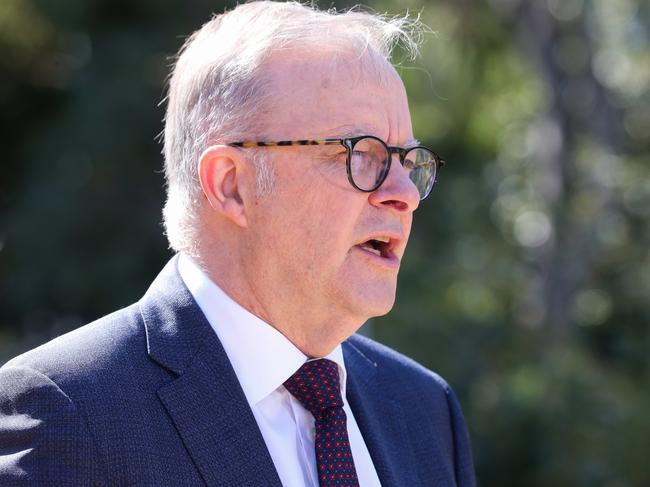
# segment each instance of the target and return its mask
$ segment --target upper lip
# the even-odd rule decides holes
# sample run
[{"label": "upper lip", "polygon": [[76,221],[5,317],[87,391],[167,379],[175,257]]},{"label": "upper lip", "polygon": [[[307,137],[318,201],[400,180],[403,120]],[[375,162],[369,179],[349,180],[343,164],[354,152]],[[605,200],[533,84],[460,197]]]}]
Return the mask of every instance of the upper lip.
[{"label": "upper lip", "polygon": [[389,231],[383,231],[379,230],[366,235],[363,239],[359,240],[355,245],[360,245],[371,240],[382,240],[388,239],[385,249],[392,252],[399,248],[402,243],[404,238],[401,232]]}]

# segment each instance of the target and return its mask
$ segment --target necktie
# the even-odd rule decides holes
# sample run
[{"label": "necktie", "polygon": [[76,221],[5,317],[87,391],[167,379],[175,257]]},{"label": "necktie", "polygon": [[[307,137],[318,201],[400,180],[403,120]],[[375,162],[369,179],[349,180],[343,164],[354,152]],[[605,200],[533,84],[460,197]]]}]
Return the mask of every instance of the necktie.
[{"label": "necktie", "polygon": [[337,364],[327,359],[320,359],[307,362],[283,384],[287,389],[315,418],[315,449],[320,487],[359,486],[358,480],[350,447],[346,424],[346,416],[343,407]]}]

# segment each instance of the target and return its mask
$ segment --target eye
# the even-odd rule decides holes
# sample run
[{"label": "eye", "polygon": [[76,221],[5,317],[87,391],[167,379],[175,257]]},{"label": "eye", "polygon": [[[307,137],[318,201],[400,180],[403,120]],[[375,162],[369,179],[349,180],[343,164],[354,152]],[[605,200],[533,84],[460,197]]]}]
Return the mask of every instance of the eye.
[{"label": "eye", "polygon": [[408,158],[404,160],[404,162],[403,167],[408,170],[410,171],[411,170],[415,167],[415,163],[412,159]]}]

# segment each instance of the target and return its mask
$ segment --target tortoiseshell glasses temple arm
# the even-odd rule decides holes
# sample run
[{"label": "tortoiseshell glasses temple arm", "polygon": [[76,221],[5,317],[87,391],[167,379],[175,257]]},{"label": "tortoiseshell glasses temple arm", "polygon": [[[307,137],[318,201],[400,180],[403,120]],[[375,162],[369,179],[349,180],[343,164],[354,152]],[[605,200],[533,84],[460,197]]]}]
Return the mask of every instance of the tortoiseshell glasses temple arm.
[{"label": "tortoiseshell glasses temple arm", "polygon": [[343,144],[343,139],[321,139],[319,140],[295,140],[279,141],[259,142],[247,141],[230,143],[228,145],[245,148],[265,147],[288,146],[324,145],[330,145]]}]

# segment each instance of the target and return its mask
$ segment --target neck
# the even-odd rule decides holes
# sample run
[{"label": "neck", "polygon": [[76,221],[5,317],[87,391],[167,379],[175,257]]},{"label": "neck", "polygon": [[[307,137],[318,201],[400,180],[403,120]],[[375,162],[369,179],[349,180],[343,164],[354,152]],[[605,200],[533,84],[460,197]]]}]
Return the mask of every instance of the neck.
[{"label": "neck", "polygon": [[[221,288],[227,295],[241,306],[283,334],[293,345],[310,358],[324,357],[357,330],[365,320],[335,315],[332,310],[320,311],[317,303],[297,303],[288,287],[280,283],[269,284],[263,276],[255,273],[255,265],[245,265],[246,259],[242,259],[236,252],[229,252],[223,250],[237,248],[222,242],[211,242],[199,249],[198,255],[193,258],[211,280]],[[256,279],[247,279],[252,275]]]}]

